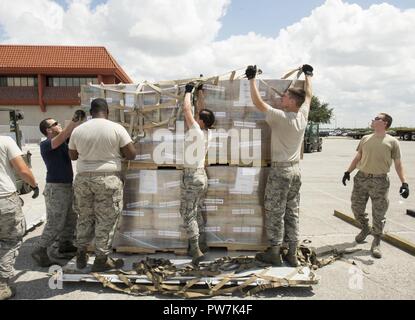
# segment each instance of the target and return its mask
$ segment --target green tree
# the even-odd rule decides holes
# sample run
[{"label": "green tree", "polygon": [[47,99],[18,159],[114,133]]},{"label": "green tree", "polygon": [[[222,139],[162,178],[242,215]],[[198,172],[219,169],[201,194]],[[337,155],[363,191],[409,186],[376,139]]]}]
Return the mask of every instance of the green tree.
[{"label": "green tree", "polygon": [[318,97],[314,96],[313,95],[311,102],[309,117],[309,121],[311,121],[315,123],[320,123],[325,124],[330,123],[330,121],[333,115],[333,108],[328,108],[329,104],[327,103],[322,103]]}]

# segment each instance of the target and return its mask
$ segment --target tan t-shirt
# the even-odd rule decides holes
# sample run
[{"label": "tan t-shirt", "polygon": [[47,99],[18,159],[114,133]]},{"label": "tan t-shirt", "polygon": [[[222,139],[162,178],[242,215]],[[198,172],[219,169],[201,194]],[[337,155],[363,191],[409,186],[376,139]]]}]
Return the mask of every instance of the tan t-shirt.
[{"label": "tan t-shirt", "polygon": [[23,155],[23,153],[12,138],[7,136],[0,136],[0,196],[5,197],[10,195],[16,192],[15,177],[15,173],[10,161],[15,158]]},{"label": "tan t-shirt", "polygon": [[401,158],[401,155],[399,143],[397,139],[387,134],[383,137],[379,137],[374,134],[363,136],[356,150],[362,152],[362,156],[357,165],[358,169],[368,174],[385,174],[389,172],[392,164],[392,160],[397,160]]},{"label": "tan t-shirt", "polygon": [[289,112],[285,112],[279,109],[275,109],[268,105],[268,109],[266,112],[266,121],[269,125],[271,129],[271,158],[273,162],[286,162],[299,161],[300,159],[302,144],[305,130],[307,125],[309,109],[309,105],[303,104],[298,113]]},{"label": "tan t-shirt", "polygon": [[118,124],[106,119],[96,118],[88,121],[74,129],[71,136],[68,149],[75,150],[80,154],[77,161],[77,173],[88,172],[116,172],[121,171],[121,161],[122,157],[120,149],[130,143],[132,140],[125,128]]},{"label": "tan t-shirt", "polygon": [[184,148],[184,168],[205,168],[205,160],[208,149],[208,144],[210,133],[206,130],[202,130],[199,125],[196,121],[188,130],[185,135]]}]

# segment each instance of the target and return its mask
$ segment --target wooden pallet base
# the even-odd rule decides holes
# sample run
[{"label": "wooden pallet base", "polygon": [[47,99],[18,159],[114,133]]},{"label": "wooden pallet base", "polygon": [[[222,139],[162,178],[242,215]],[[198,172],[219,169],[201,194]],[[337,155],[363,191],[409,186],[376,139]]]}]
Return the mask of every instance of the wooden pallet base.
[{"label": "wooden pallet base", "polygon": [[264,245],[252,244],[245,244],[219,243],[215,243],[209,245],[210,248],[225,249],[229,252],[232,251],[263,251],[267,249],[269,245],[263,244]]},{"label": "wooden pallet base", "polygon": [[166,253],[170,253],[174,254],[178,256],[186,256],[187,254],[187,248],[166,248],[154,249],[150,248],[130,247],[118,247],[114,249],[116,253],[135,254],[149,254]]},{"label": "wooden pallet base", "polygon": [[[183,170],[183,164],[166,164],[160,165],[155,163],[147,162],[137,162],[133,161],[128,163],[124,163],[123,166],[124,171],[133,170],[169,170],[167,169],[176,170]],[[212,163],[206,164],[206,167],[214,167],[218,166],[221,167],[225,166],[232,167],[249,167],[247,168],[254,167],[258,168],[265,167],[270,167],[270,161],[262,161],[258,163],[253,163],[248,165],[241,163],[237,164],[231,163]]]},{"label": "wooden pallet base", "polygon": [[[155,249],[151,248],[129,247],[118,247],[113,250],[118,253],[137,254],[149,254],[166,253],[170,253],[174,254],[178,256],[186,256],[188,253],[186,248],[165,248]],[[224,249],[230,252],[235,252],[250,251],[255,252],[260,251],[264,251],[269,247],[265,243],[264,245],[250,244],[240,244],[218,243],[213,244],[209,244],[209,248],[214,249]]]},{"label": "wooden pallet base", "polygon": [[160,165],[155,163],[145,162],[130,162],[128,163],[124,163],[123,168],[128,171],[129,170],[169,170],[167,169],[176,170],[182,170],[184,165],[180,164],[166,164]]}]

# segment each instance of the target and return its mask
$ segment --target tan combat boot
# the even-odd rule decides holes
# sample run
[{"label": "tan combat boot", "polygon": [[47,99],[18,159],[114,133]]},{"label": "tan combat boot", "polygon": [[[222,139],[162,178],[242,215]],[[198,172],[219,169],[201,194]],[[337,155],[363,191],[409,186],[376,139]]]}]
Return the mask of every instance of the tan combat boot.
[{"label": "tan combat boot", "polygon": [[15,294],[15,289],[14,291],[10,285],[9,287],[9,280],[4,278],[0,278],[0,300],[6,300],[12,298]]},{"label": "tan combat boot", "polygon": [[371,230],[368,224],[364,224],[362,229],[360,233],[355,237],[355,241],[360,244],[364,242],[367,236],[371,234]]},{"label": "tan combat boot", "polygon": [[124,263],[123,259],[114,259],[106,255],[102,255],[104,256],[96,256],[93,265],[91,269],[92,272],[102,272],[114,269],[119,269],[123,267]]},{"label": "tan combat boot", "polygon": [[77,253],[76,254],[76,263],[77,269],[84,269],[87,265],[88,260],[89,256],[87,253],[86,249],[78,249]]},{"label": "tan combat boot", "polygon": [[192,263],[196,265],[198,265],[198,263],[204,259],[204,255],[200,249],[199,246],[199,242],[198,238],[192,238],[194,239],[189,239],[189,247],[190,245],[189,253],[192,258]]},{"label": "tan combat boot", "polygon": [[43,247],[38,247],[33,251],[31,255],[32,257],[40,267],[49,267],[53,265],[54,264],[50,259],[47,252],[47,248]]},{"label": "tan combat boot", "polygon": [[299,266],[299,262],[297,258],[297,249],[298,243],[296,242],[294,243],[289,243],[289,247],[288,252],[285,258],[290,266],[293,267],[297,267]]},{"label": "tan combat boot", "polygon": [[378,259],[382,258],[382,254],[380,249],[380,245],[381,237],[379,236],[374,236],[374,240],[373,240],[371,248],[371,252],[373,257]]},{"label": "tan combat boot", "polygon": [[280,254],[281,246],[273,246],[269,248],[263,253],[260,253],[256,254],[255,258],[260,261],[266,263],[271,264],[274,266],[278,266],[278,267],[282,265],[281,255]]}]

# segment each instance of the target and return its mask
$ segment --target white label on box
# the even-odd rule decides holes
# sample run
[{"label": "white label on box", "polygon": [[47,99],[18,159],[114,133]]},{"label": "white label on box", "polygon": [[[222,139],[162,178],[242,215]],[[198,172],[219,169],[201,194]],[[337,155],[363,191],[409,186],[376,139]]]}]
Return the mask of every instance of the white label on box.
[{"label": "white label on box", "polygon": [[149,205],[149,201],[147,200],[143,201],[142,201],[131,203],[126,204],[126,207],[129,209],[134,208],[145,207]]},{"label": "white label on box", "polygon": [[233,232],[236,233],[254,233],[256,232],[256,228],[254,227],[233,227]]},{"label": "white label on box", "polygon": [[218,207],[216,206],[206,206],[202,209],[205,211],[209,212],[218,211]]},{"label": "white label on box", "polygon": [[135,160],[151,160],[151,154],[144,154],[142,155],[136,155]]},{"label": "white label on box", "polygon": [[[240,82],[240,88],[239,101],[234,102],[234,106],[246,106],[250,107],[251,106],[253,107],[254,105],[251,98],[250,87],[249,81],[246,79],[241,79]],[[257,86],[258,84],[258,80],[256,80],[257,82]]]},{"label": "white label on box", "polygon": [[161,202],[159,203],[161,204],[159,204],[161,208],[172,207],[180,206],[180,200],[175,201]]},{"label": "white label on box", "polygon": [[217,138],[221,139],[225,139],[229,137],[229,133],[228,132],[216,131],[214,132],[210,132],[211,134],[211,138],[213,139],[217,139]]},{"label": "white label on box", "polygon": [[175,155],[174,154],[164,153],[164,159],[174,160],[175,159]]},{"label": "white label on box", "polygon": [[254,209],[232,209],[232,214],[235,215],[253,215],[254,213]]},{"label": "white label on box", "polygon": [[238,168],[238,174],[241,174],[243,176],[255,176],[259,174],[260,170],[260,168],[252,167],[254,168]]},{"label": "white label on box", "polygon": [[219,232],[221,231],[221,227],[219,226],[207,226],[209,227],[205,227],[205,231],[208,232]]},{"label": "white label on box", "polygon": [[159,236],[162,236],[172,238],[180,238],[180,232],[173,231],[169,231],[159,230],[158,232]]},{"label": "white label on box", "polygon": [[145,217],[143,216],[145,215],[143,211],[131,211],[123,210],[123,215],[126,216]]},{"label": "white label on box", "polygon": [[157,192],[157,171],[155,170],[141,170],[140,173],[139,193],[144,194],[156,194]]},{"label": "white label on box", "polygon": [[220,184],[220,180],[218,179],[208,179],[208,184],[211,185],[216,185]]},{"label": "white label on box", "polygon": [[214,112],[215,117],[218,118],[226,118],[226,112]]},{"label": "white label on box", "polygon": [[125,94],[125,106],[129,108],[133,108],[134,106],[135,100],[135,96],[132,94]]},{"label": "white label on box", "polygon": [[125,179],[129,180],[132,179],[136,179],[140,178],[140,174],[138,173],[131,173],[133,174],[129,174],[125,175]]},{"label": "white label on box", "polygon": [[224,143],[220,142],[209,142],[209,148],[214,148],[212,147],[218,148],[222,148],[224,147]]},{"label": "white label on box", "polygon": [[215,199],[207,198],[204,200],[204,204],[208,205],[209,204],[216,204],[223,205],[224,203],[224,199]]},{"label": "white label on box", "polygon": [[166,213],[160,213],[158,214],[158,218],[163,219],[172,219],[179,218],[181,217],[179,212],[168,212]]},{"label": "white label on box", "polygon": [[107,98],[106,99],[107,103],[112,103],[113,102],[113,98],[109,97]]},{"label": "white label on box", "polygon": [[180,181],[170,181],[172,182],[168,182],[164,183],[164,189],[175,188],[180,186]]},{"label": "white label on box", "polygon": [[212,91],[225,92],[225,87],[220,86],[216,86],[207,84],[204,84],[203,87],[204,89]]},{"label": "white label on box", "polygon": [[256,124],[255,122],[239,121],[234,121],[234,126],[237,127],[252,128],[256,128]]},{"label": "white label on box", "polygon": [[234,188],[228,191],[232,194],[238,193],[243,194],[252,194],[254,189],[254,184],[257,171],[258,172],[259,168],[238,168],[237,175]]},{"label": "white label on box", "polygon": [[140,230],[138,231],[128,232],[124,232],[123,235],[125,235],[127,237],[138,238],[147,236],[146,235],[146,231],[144,230]]}]

